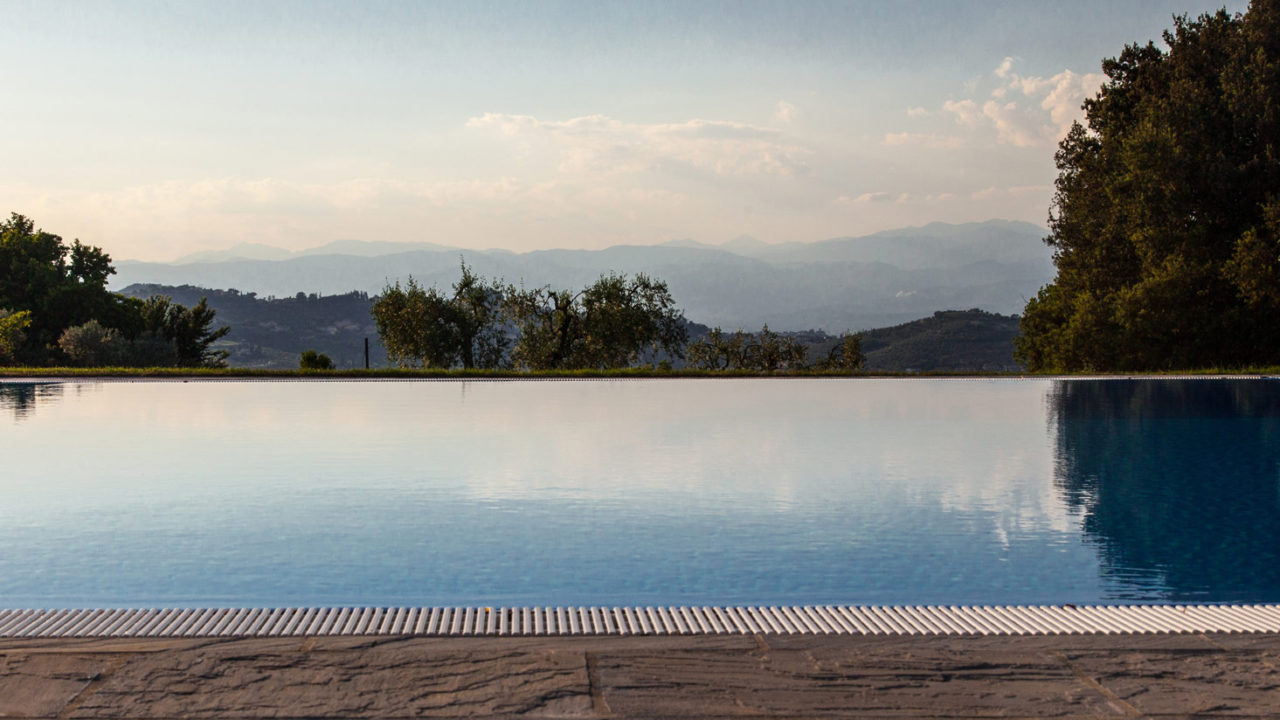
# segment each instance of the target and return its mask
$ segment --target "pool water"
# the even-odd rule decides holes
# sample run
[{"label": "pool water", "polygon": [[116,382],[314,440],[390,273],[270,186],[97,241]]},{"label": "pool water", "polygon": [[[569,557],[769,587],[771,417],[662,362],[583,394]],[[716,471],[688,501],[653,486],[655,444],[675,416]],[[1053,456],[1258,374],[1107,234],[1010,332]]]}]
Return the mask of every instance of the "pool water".
[{"label": "pool water", "polygon": [[1280,601],[1280,382],[1268,380],[992,380],[859,378],[534,382],[89,382],[0,384],[0,607],[395,605],[901,604]]}]

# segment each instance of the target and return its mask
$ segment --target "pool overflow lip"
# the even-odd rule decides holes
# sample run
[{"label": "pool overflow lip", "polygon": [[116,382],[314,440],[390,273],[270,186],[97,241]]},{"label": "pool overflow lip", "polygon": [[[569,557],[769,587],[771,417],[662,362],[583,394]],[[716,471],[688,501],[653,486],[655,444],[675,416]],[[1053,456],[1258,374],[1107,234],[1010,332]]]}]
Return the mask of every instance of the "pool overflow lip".
[{"label": "pool overflow lip", "polygon": [[293,375],[269,376],[247,375],[136,376],[126,375],[94,375],[0,376],[0,385],[53,384],[136,383],[140,384],[191,383],[401,383],[620,382],[723,380],[755,380],[778,381],[799,380],[840,381],[853,380],[911,381],[932,380],[968,382],[1036,381],[1124,381],[1203,380],[1278,381],[1280,375],[1252,373],[1192,374],[1120,374],[1098,375],[1006,374],[1001,375],[931,374],[898,374],[882,375],[869,373],[854,375],[809,375],[805,374],[757,375],[709,375],[567,376],[548,375],[456,376],[353,376]]},{"label": "pool overflow lip", "polygon": [[728,607],[686,606],[619,607],[579,606],[543,607],[371,607],[72,609],[0,609],[0,638],[127,638],[333,636],[580,636],[796,634],[833,635],[990,635],[1280,633],[1280,604],[1227,605],[1066,605],[926,606],[750,606]]}]

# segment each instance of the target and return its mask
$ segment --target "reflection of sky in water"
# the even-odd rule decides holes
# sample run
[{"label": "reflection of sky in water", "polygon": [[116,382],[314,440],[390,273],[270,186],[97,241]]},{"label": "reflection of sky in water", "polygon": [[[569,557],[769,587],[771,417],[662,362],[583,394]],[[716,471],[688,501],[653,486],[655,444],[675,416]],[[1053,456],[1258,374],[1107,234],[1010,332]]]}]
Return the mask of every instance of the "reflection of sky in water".
[{"label": "reflection of sky in water", "polygon": [[1049,381],[839,380],[396,383],[114,383],[69,385],[60,397],[39,398],[19,416],[0,404],[0,456],[7,457],[0,509],[0,606],[109,604],[540,603],[1082,602],[1125,596],[1156,599],[1165,593],[1149,573],[1102,572],[1096,542],[1082,534],[1082,507],[1069,505],[1054,481],[1055,439],[1046,422]]}]

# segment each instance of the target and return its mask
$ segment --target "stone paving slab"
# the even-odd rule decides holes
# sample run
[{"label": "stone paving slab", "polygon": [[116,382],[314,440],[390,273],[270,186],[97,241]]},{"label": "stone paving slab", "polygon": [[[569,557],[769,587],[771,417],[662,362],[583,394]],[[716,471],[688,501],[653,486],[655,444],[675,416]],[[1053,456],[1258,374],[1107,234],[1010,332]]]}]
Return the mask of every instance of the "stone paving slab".
[{"label": "stone paving slab", "polygon": [[343,637],[218,640],[0,640],[0,717],[9,718],[561,718],[826,718],[867,717],[904,718],[1006,717],[1042,718],[1159,717],[1280,717],[1280,634],[1261,635],[1166,635],[983,637],[754,636],[595,638],[429,638]]}]

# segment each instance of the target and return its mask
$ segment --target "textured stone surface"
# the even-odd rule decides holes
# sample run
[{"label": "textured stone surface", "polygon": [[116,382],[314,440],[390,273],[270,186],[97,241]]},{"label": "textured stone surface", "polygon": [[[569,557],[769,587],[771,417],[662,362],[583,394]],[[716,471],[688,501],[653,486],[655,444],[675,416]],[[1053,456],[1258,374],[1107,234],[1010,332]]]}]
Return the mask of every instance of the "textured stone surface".
[{"label": "textured stone surface", "polygon": [[228,640],[46,640],[0,641],[0,718],[305,718],[512,717],[559,718],[766,717],[1280,717],[1280,636],[1214,636],[963,637],[887,638],[816,636],[657,638],[308,638]]},{"label": "textured stone surface", "polygon": [[109,668],[111,658],[95,655],[33,654],[0,654],[0,717],[54,717],[96,679]]}]

